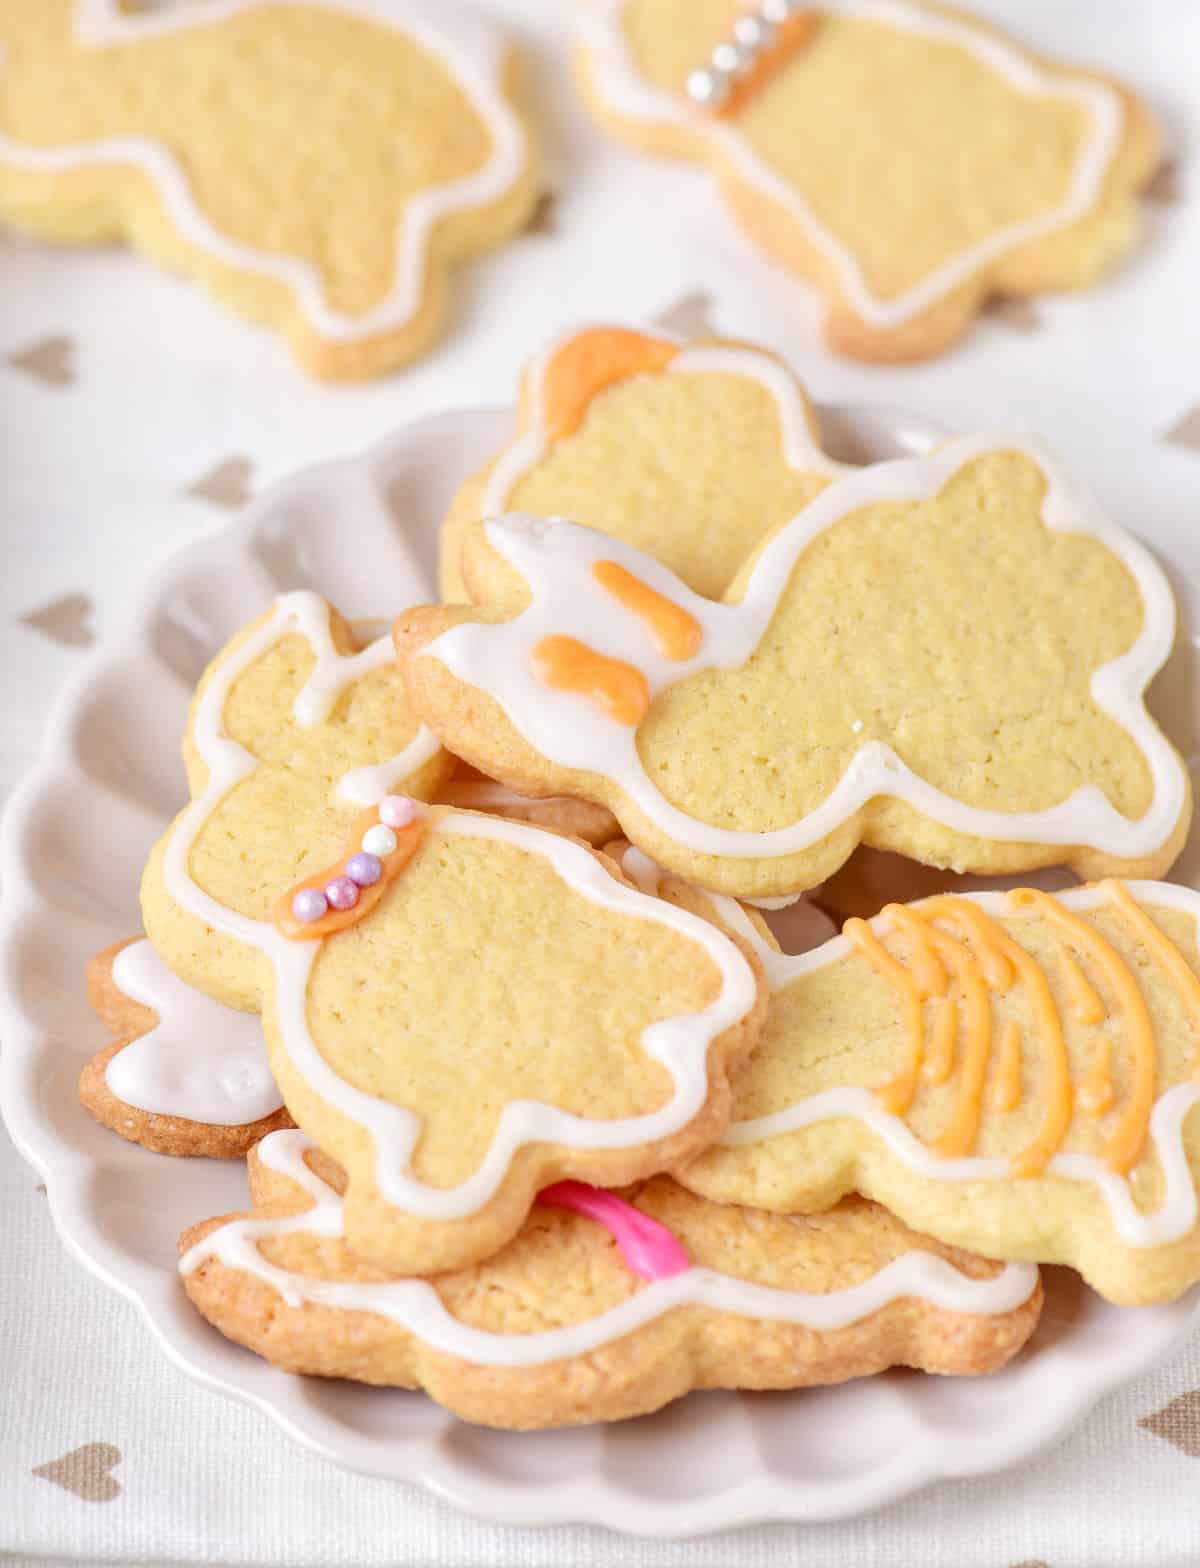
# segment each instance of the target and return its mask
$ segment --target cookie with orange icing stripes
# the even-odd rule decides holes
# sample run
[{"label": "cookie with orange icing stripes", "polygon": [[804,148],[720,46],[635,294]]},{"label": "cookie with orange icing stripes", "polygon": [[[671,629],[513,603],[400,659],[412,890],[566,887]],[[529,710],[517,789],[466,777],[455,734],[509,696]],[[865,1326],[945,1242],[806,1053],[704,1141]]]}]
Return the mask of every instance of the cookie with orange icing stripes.
[{"label": "cookie with orange icing stripes", "polygon": [[[823,1210],[854,1189],[882,1203],[916,1229],[993,1257],[1072,1265],[1100,1294],[1122,1305],[1170,1301],[1200,1279],[1200,941],[1200,893],[1168,883],[1110,881],[1054,895],[1033,889],[937,896],[847,921],[840,937],[795,958],[757,946],[772,990],[767,1027],[755,1059],[737,1081],[734,1119],[718,1145],[674,1174],[688,1187],[712,1199],[784,1212]],[[723,922],[736,929],[737,905],[723,899]]]},{"label": "cookie with orange icing stripes", "polygon": [[463,558],[463,539],[475,520],[514,511],[567,516],[647,551],[668,566],[697,592],[718,599],[760,540],[802,508],[843,466],[823,453],[816,418],[803,388],[783,360],[762,348],[718,338],[686,345],[667,335],[608,325],[583,328],[559,340],[525,371],[515,439],[458,491],[441,535],[441,589],[444,600],[487,602],[520,587],[495,551],[476,549]]},{"label": "cookie with orange icing stripes", "polygon": [[89,1001],[115,1038],[88,1061],[80,1076],[80,1100],[93,1117],[123,1137],[161,1154],[243,1158],[254,1143],[270,1132],[293,1125],[269,1070],[260,1021],[253,1015],[227,1008],[183,983],[169,969],[144,937],[116,942],[95,956],[87,968]]},{"label": "cookie with orange icing stripes", "polygon": [[1151,179],[1160,158],[1160,134],[1148,107],[1127,87],[1097,73],[1045,61],[968,12],[920,0],[599,0],[581,16],[577,59],[583,93],[602,124],[640,149],[707,165],[734,216],[764,249],[822,292],[826,304],[825,337],[834,350],[868,360],[914,360],[944,351],[966,330],[988,297],[1081,288],[1097,281],[1132,245],[1136,235],[1136,193]]},{"label": "cookie with orange icing stripes", "polygon": [[504,1428],[531,1429],[621,1419],[654,1410],[694,1388],[794,1388],[842,1381],[901,1364],[943,1374],[975,1374],[998,1369],[1022,1347],[1036,1324],[1043,1296],[1034,1268],[1001,1266],[916,1236],[880,1207],[853,1197],[815,1219],[790,1219],[707,1202],[660,1177],[620,1196],[571,1182],[548,1190],[511,1243],[485,1262],[434,1279],[400,1278],[364,1263],[345,1245],[340,1172],[298,1133],[276,1133],[259,1145],[249,1159],[254,1211],[194,1225],[181,1239],[183,1283],[193,1303],[223,1334],[290,1371],[426,1390],[438,1402],[468,1421]]},{"label": "cookie with orange icing stripes", "polygon": [[1082,877],[1164,874],[1184,841],[1192,807],[1187,768],[1147,713],[1142,693],[1173,647],[1175,606],[1165,576],[1145,549],[1115,526],[1041,449],[1022,437],[964,436],[925,456],[846,472],[766,540],[718,604],[697,595],[659,562],[618,539],[560,520],[517,516],[475,524],[464,540],[464,561],[485,550],[502,555],[522,591],[472,607],[428,607],[399,616],[395,633],[413,707],[454,753],[523,794],[571,794],[608,806],[629,839],[666,868],[714,890],[751,898],[786,896],[826,880],[860,842],[935,866],[996,876],[1064,863]]},{"label": "cookie with orange icing stripes", "polygon": [[155,260],[194,278],[235,309],[284,333],[306,368],[328,379],[362,378],[394,368],[426,350],[442,329],[451,267],[508,239],[522,227],[537,196],[538,168],[533,133],[516,96],[514,53],[493,24],[448,0],[213,0],[132,8],[116,0],[0,0],[0,217],[47,240],[74,245],[124,239]]}]

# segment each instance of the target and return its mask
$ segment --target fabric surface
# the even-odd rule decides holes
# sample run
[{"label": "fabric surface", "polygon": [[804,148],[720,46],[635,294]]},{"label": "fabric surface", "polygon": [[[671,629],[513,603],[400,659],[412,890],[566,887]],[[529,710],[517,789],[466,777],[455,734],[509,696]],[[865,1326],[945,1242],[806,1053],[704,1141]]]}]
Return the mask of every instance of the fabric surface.
[{"label": "fabric surface", "polygon": [[[996,307],[951,356],[920,367],[880,369],[833,360],[817,347],[815,305],[718,215],[705,175],[624,155],[593,131],[573,100],[561,31],[569,9],[551,0],[491,0],[525,37],[549,144],[551,196],[528,235],[460,276],[448,338],[410,373],[367,386],[329,390],[301,377],[282,344],[120,250],[68,256],[0,235],[0,798],[33,758],[49,699],[98,636],[120,632],[131,583],[299,464],[356,450],[421,412],[512,400],[519,363],[560,328],[612,314],[762,339],[790,356],[818,399],[892,404],[957,427],[1034,429],[1086,479],[1115,517],[1136,530],[1150,511],[1194,526],[1200,483],[1200,376],[1195,357],[1195,258],[1200,252],[1200,190],[1191,151],[1200,139],[1200,12],[1190,1],[994,0],[984,7],[1038,46],[1128,76],[1161,112],[1180,161],[1157,181],[1142,252],[1098,291]],[[1184,1568],[1200,1558],[1200,1337],[1101,1406],[1051,1452],[1003,1476],[937,1486],[858,1522],[818,1527],[766,1526],[684,1543],[630,1540],[595,1529],[512,1530],[475,1521],[409,1487],[351,1477],[296,1446],[264,1416],[195,1385],[165,1360],[131,1307],[69,1258],[54,1234],[37,1177],[0,1137],[0,1242],[10,1267],[0,1294],[0,1557],[23,1563],[183,1563],[587,1568],[634,1562],[641,1568],[854,1564],[854,1568]],[[1200,752],[1200,734],[1177,738]]]}]

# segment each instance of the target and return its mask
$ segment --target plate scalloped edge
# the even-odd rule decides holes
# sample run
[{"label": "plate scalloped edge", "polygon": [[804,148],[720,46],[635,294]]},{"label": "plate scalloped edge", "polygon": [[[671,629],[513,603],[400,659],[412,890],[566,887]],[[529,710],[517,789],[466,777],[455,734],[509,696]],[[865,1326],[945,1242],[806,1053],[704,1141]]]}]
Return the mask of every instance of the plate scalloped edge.
[{"label": "plate scalloped edge", "polygon": [[[850,1517],[884,1505],[937,1480],[987,1474],[1030,1457],[1074,1425],[1101,1397],[1166,1354],[1199,1314],[1194,1300],[1143,1310],[1138,1334],[1116,1332],[1114,1310],[1090,1299],[1087,1330],[1069,1330],[973,1388],[972,1408],[988,1404],[987,1389],[999,1390],[1000,1424],[939,1424],[937,1379],[886,1378],[798,1395],[696,1395],[682,1406],[700,1416],[700,1435],[727,1427],[753,1460],[740,1477],[701,1494],[661,1495],[632,1490],[611,1461],[624,1437],[585,1429],[549,1435],[559,1459],[537,1482],[507,1466],[487,1470],[477,1459],[479,1443],[518,1444],[517,1454],[546,1452],[544,1438],[482,1432],[464,1453],[447,1437],[461,1428],[442,1413],[429,1429],[383,1439],[335,1417],[300,1379],[278,1371],[221,1338],[190,1310],[171,1268],[125,1249],[97,1227],[88,1206],[96,1163],[56,1125],[46,1109],[46,1080],[55,1051],[54,1032],[25,973],[27,941],[51,906],[32,866],[43,799],[64,786],[96,788],[78,752],[89,709],[106,678],[147,658],[165,662],[151,641],[169,596],[233,564],[245,571],[240,593],[219,612],[229,617],[249,595],[277,592],[309,574],[301,558],[289,553],[268,565],[282,524],[319,498],[320,526],[327,528],[329,497],[351,501],[354,525],[388,536],[397,572],[429,573],[414,559],[422,528],[430,551],[441,509],[430,501],[429,515],[397,521],[387,501],[397,483],[447,495],[492,453],[511,425],[506,410],[466,410],[416,420],[356,457],[315,464],[269,490],[232,523],[181,550],[154,575],[140,600],[131,635],[96,649],[52,706],[39,758],[13,792],[0,826],[0,1028],[0,1108],[17,1149],[44,1176],[53,1222],[72,1256],[137,1307],[166,1355],[192,1378],[263,1411],[300,1443],[353,1471],[415,1483],[477,1517],[508,1524],[592,1523],[630,1533],[677,1539],[768,1520],[814,1522]],[[802,1399],[822,1416],[860,1403],[894,1423],[892,1451],[864,1469],[859,1454],[839,1473],[828,1464],[806,1478],[789,1471],[758,1425],[785,1400]],[[922,422],[872,409],[857,411],[861,435],[915,449],[941,434]],[[80,917],[121,936],[123,912],[111,906]],[[645,1442],[665,1413],[624,1424],[635,1445]],[[376,592],[380,573],[373,565],[350,587],[351,594]],[[121,1171],[140,1153],[123,1144],[112,1156]],[[845,432],[854,434],[856,411],[832,411]],[[573,1474],[561,1469],[576,1447],[581,1461]],[[150,825],[155,813],[139,799],[137,809]],[[92,1127],[79,1106],[80,1129]]]}]

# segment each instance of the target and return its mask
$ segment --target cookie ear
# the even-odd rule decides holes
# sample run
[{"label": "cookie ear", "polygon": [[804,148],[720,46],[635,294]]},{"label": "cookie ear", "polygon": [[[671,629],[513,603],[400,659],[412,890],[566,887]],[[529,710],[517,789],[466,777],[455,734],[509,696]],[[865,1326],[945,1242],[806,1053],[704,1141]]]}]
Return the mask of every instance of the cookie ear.
[{"label": "cookie ear", "polygon": [[1069,1264],[1110,1300],[1132,1304],[1174,1299],[1200,1277],[1196,1184],[1200,1161],[1184,1126],[1200,1100],[1200,948],[1196,945],[1200,895],[1172,884],[1108,882],[1054,896],[1037,890],[938,896],[846,922],[842,936],[801,958],[765,959],[773,993],[764,1042],[738,1083],[739,1105],[722,1143],[680,1173],[680,1180],[708,1197],[784,1210],[822,1208],[849,1190],[862,1190],[945,1242],[977,1246],[988,1255]]},{"label": "cookie ear", "polygon": [[453,762],[416,718],[406,698],[404,683],[388,633],[361,647],[347,622],[315,593],[299,592],[282,596],[266,614],[231,641],[207,670],[193,702],[185,746],[194,801],[176,820],[150,857],[143,880],[143,918],[148,935],[171,968],[190,984],[230,1006],[256,1012],[272,973],[262,946],[275,902],[284,890],[337,859],[347,832],[362,810],[390,792],[425,798],[438,790]]},{"label": "cookie ear", "polygon": [[770,538],[723,605],[701,598],[652,558],[591,529],[518,515],[482,525],[490,542],[526,580],[530,602],[518,615],[464,617],[408,659],[412,702],[450,748],[517,790],[576,794],[609,807],[630,839],[668,869],[718,891],[753,898],[793,894],[828,878],[860,842],[931,864],[997,876],[1064,862],[1079,875],[1162,875],[1181,848],[1192,810],[1188,771],[1146,711],[1142,693],[1174,642],[1174,605],[1164,574],[1139,543],[1112,526],[1046,455],[1023,439],[979,436],[955,440],[928,457],[873,465],[838,478]]}]

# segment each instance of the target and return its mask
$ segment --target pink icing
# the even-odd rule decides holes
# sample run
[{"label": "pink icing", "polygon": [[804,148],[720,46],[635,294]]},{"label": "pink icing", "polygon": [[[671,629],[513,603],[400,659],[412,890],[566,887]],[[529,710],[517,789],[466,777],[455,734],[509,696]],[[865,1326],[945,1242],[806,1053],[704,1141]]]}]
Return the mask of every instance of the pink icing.
[{"label": "pink icing", "polygon": [[543,1189],[538,1196],[539,1203],[577,1213],[600,1223],[612,1234],[629,1268],[640,1277],[650,1280],[665,1278],[684,1272],[691,1266],[689,1257],[681,1242],[662,1224],[610,1192],[579,1181],[565,1180]]}]

